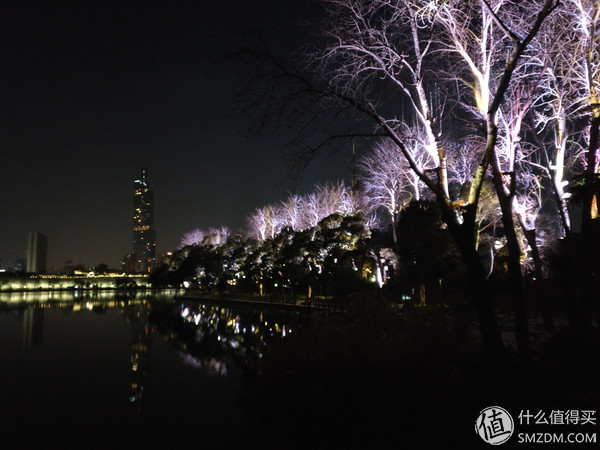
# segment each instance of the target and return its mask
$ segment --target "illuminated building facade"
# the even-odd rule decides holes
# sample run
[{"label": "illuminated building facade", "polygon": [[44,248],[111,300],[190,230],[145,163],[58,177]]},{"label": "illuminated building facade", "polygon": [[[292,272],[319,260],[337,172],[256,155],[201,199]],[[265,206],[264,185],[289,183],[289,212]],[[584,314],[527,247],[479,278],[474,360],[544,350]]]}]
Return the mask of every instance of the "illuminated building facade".
[{"label": "illuminated building facade", "polygon": [[142,170],[140,178],[134,181],[134,204],[133,227],[133,253],[136,260],[135,272],[150,272],[153,268],[155,264],[156,244],[156,233],[153,227],[153,192],[149,189],[147,171],[144,167]]},{"label": "illuminated building facade", "polygon": [[28,235],[27,260],[26,271],[30,273],[41,273],[46,272],[47,258],[47,236],[38,232],[30,232]]}]

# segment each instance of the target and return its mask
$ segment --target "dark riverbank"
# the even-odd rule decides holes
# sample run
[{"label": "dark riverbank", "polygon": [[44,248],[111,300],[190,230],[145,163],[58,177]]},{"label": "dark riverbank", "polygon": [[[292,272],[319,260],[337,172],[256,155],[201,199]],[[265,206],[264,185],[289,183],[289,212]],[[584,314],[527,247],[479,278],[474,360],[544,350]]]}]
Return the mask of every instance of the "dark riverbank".
[{"label": "dark riverbank", "polygon": [[[516,422],[520,412],[597,411],[600,404],[598,374],[600,370],[600,341],[597,330],[583,337],[557,321],[555,333],[533,334],[534,358],[521,362],[510,345],[512,318],[498,314],[508,350],[501,359],[482,353],[474,315],[469,309],[439,306],[415,307],[407,302],[400,313],[380,298],[357,297],[348,302],[346,312],[341,314],[273,301],[264,302],[239,299],[159,296],[113,297],[105,298],[48,299],[8,304],[1,311],[5,363],[3,399],[12,448],[43,448],[50,442],[69,442],[62,448],[127,448],[150,445],[166,448],[195,448],[200,445],[220,448],[303,449],[377,449],[488,448],[473,429],[478,414],[483,408],[496,405],[508,409]],[[598,426],[532,427],[528,431],[598,433]],[[501,448],[523,448],[514,437]],[[43,432],[25,435],[32,427]]]},{"label": "dark riverbank", "polygon": [[[516,421],[520,411],[527,410],[535,412],[598,410],[600,399],[597,375],[600,371],[600,340],[597,333],[584,337],[575,335],[567,329],[561,329],[538,344],[534,359],[523,363],[509,347],[503,359],[493,358],[481,352],[476,336],[471,332],[472,316],[468,313],[443,309],[407,308],[400,314],[390,314],[387,304],[371,300],[356,302],[348,314],[319,316],[297,333],[267,349],[254,377],[246,379],[243,403],[255,427],[272,442],[287,442],[286,448],[311,449],[484,448],[488,445],[473,431],[477,414],[486,407],[497,405],[509,409]],[[574,431],[598,433],[598,426],[588,426],[574,429],[555,427],[549,430],[556,433]],[[515,437],[502,448],[523,448]],[[549,431],[548,427],[538,426],[520,431]]]},{"label": "dark riverbank", "polygon": [[305,299],[291,300],[278,297],[247,297],[239,296],[235,297],[223,296],[209,297],[211,296],[201,296],[192,294],[177,295],[174,300],[185,301],[190,301],[200,303],[216,304],[226,306],[249,306],[296,310],[310,310],[334,312],[346,311],[349,305],[345,302],[336,301],[332,300],[316,299],[309,300]]}]

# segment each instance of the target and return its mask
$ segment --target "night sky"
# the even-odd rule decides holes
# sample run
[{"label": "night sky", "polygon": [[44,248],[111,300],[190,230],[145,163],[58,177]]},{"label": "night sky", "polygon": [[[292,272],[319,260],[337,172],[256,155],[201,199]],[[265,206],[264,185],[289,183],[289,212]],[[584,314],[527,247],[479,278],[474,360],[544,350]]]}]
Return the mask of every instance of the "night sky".
[{"label": "night sky", "polygon": [[288,190],[307,192],[315,182],[333,181],[351,175],[351,158],[340,153],[323,155],[316,159],[299,181],[290,178],[287,171],[288,138],[280,133],[253,140],[248,133],[253,121],[234,99],[244,69],[221,57],[244,43],[238,32],[250,29],[261,29],[267,41],[290,44],[290,49],[306,37],[302,34],[290,34],[296,21],[314,18],[314,1],[283,2],[273,11],[273,2],[241,1],[139,2],[51,1],[3,0],[0,4],[0,188],[0,268],[12,268],[16,259],[25,257],[28,231],[40,231],[48,236],[48,267],[57,270],[67,262],[92,266],[103,263],[117,269],[120,259],[132,250],[133,181],[146,166],[155,199],[155,228],[157,232],[157,255],[176,248],[184,232],[222,225],[238,231],[253,208],[284,199]]}]

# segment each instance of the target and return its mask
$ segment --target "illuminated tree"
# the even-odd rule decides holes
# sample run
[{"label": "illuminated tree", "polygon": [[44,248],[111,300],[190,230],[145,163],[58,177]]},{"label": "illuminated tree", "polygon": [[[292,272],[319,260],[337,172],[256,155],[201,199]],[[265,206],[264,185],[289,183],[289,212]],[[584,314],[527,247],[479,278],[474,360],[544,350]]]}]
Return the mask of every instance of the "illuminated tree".
[{"label": "illuminated tree", "polygon": [[364,211],[367,205],[368,199],[363,193],[363,192],[357,189],[353,189],[343,184],[342,183],[343,192],[341,198],[340,208],[339,212],[343,215],[347,216],[354,215]]},{"label": "illuminated tree", "polygon": [[586,105],[586,115],[589,119],[589,132],[586,159],[585,182],[593,187],[586,192],[583,201],[583,232],[588,234],[592,219],[600,218],[598,211],[598,202],[600,198],[599,174],[600,166],[600,29],[600,2],[596,0],[570,0],[570,5],[574,16],[573,23],[577,28],[579,40],[575,55],[578,62],[578,77],[573,77],[581,86],[580,90],[584,94],[583,98]]},{"label": "illuminated tree", "polygon": [[396,129],[399,123],[396,119],[386,120],[377,113],[372,83],[379,79],[385,79],[403,94],[410,106],[416,122],[424,137],[422,148],[434,162],[438,175],[438,188],[448,197],[448,192],[445,156],[441,143],[437,119],[439,111],[432,111],[428,98],[424,63],[429,55],[433,42],[432,30],[423,16],[424,10],[417,2],[404,2],[393,5],[382,1],[369,2],[346,0],[325,1],[330,19],[326,24],[328,44],[324,50],[311,55],[318,72],[325,77],[338,96],[373,115],[387,133],[391,132],[397,139],[399,135]]},{"label": "illuminated tree", "polygon": [[[394,145],[417,183],[417,194],[426,192],[440,204],[442,218],[460,250],[468,276],[468,298],[477,311],[485,347],[496,351],[502,347],[486,278],[489,273],[481,259],[480,240],[482,233],[498,224],[487,217],[498,216],[506,245],[509,283],[514,304],[518,348],[523,357],[529,354],[527,321],[523,288],[523,255],[528,249],[522,238],[538,224],[517,219],[534,217],[544,191],[534,188],[542,185],[545,177],[553,180],[557,209],[565,218],[564,174],[570,161],[575,160],[576,147],[559,154],[547,150],[548,157],[536,149],[545,148],[555,119],[544,119],[549,104],[556,106],[553,94],[544,93],[548,86],[546,55],[554,52],[569,55],[572,26],[553,28],[554,19],[560,25],[563,12],[560,0],[531,0],[523,3],[510,0],[407,0],[400,2],[353,0],[324,0],[326,14],[321,39],[313,39],[314,47],[305,47],[299,70],[277,62],[270,86],[285,86],[288,93],[280,98],[284,107],[277,111],[277,120],[284,120],[294,115],[306,118],[309,108],[317,106],[319,120],[333,110],[346,128],[354,126],[345,136],[382,136]],[[307,225],[314,227],[321,216],[314,192],[306,197],[305,214]],[[590,30],[586,46],[588,58],[597,52],[594,14],[589,13],[585,28]],[[571,16],[578,10],[595,11],[598,1],[568,0]],[[305,163],[320,147],[315,145],[299,159]],[[489,201],[488,188],[492,184],[497,202]],[[597,148],[592,132],[588,144],[579,147]],[[298,126],[305,136],[315,129],[310,126]],[[402,186],[407,192],[412,181],[407,177]],[[398,210],[398,202],[394,199],[391,215]],[[595,90],[588,97],[593,110]],[[562,228],[567,229],[568,221],[561,217]],[[564,84],[566,77],[557,75],[556,80]],[[371,189],[372,198],[384,198]],[[381,180],[386,170],[379,168]],[[272,90],[269,100],[276,100]]]},{"label": "illuminated tree", "polygon": [[210,228],[207,230],[196,229],[183,235],[180,242],[180,248],[193,245],[210,245],[215,246],[223,244],[230,236],[232,234],[228,228],[224,226],[219,228]]},{"label": "illuminated tree", "polygon": [[577,314],[570,316],[578,318],[574,322],[578,329],[588,329],[591,325],[591,314],[593,302],[598,308],[598,279],[597,274],[600,267],[598,240],[597,235],[600,223],[600,216],[598,212],[598,202],[600,198],[600,51],[600,0],[571,0],[564,3],[566,7],[563,12],[569,23],[562,30],[571,30],[567,36],[572,44],[564,54],[563,66],[568,74],[561,82],[565,82],[564,97],[575,100],[567,111],[567,125],[571,122],[569,117],[573,117],[575,128],[583,129],[583,138],[578,140],[585,151],[585,170],[570,183],[573,199],[582,204],[582,246],[577,253],[581,261],[570,261],[574,264],[579,263],[586,270],[573,270],[578,295],[575,295]]},{"label": "illuminated tree", "polygon": [[317,185],[314,191],[305,196],[303,202],[303,211],[301,223],[303,223],[305,228],[313,228],[317,226],[321,220],[332,214],[338,214],[347,215],[354,214],[360,210],[362,206],[362,201],[360,197],[352,192],[343,182],[339,181],[336,183],[328,183]]},{"label": "illuminated tree", "polygon": [[[513,217],[513,200],[516,195],[516,172],[511,170],[516,159],[515,146],[499,146],[499,139],[511,136],[499,120],[508,89],[520,80],[513,77],[527,59],[527,50],[546,18],[558,4],[557,0],[531,1],[529,10],[509,1],[417,0],[392,3],[385,1],[331,0],[325,2],[328,14],[325,30],[326,44],[308,57],[319,77],[314,81],[324,95],[363,113],[376,123],[376,133],[385,134],[397,146],[410,168],[443,206],[442,216],[462,253],[470,281],[470,296],[478,311],[485,345],[491,348],[502,347],[485,281],[485,274],[477,252],[476,226],[477,214],[484,179],[491,168],[509,249],[509,270],[517,324],[517,339],[522,355],[528,355],[528,334],[522,286],[520,258],[521,250]],[[465,115],[470,135],[483,132],[485,143],[477,153],[478,166],[470,182],[470,193],[459,202],[450,197],[448,170],[448,152],[461,146],[444,147],[443,130],[447,130],[445,111],[449,106]],[[412,126],[419,129],[425,138],[419,141],[418,152],[431,159],[434,167],[422,167],[407,144],[392,105],[400,103],[409,108],[414,119]]]},{"label": "illuminated tree", "polygon": [[282,222],[279,213],[278,207],[269,205],[256,209],[247,219],[247,230],[250,237],[263,241],[266,239],[272,239],[279,232]]},{"label": "illuminated tree", "polygon": [[304,229],[304,224],[302,220],[302,216],[304,199],[299,194],[289,194],[287,199],[281,202],[280,207],[282,223],[283,227],[289,227],[296,231]]},{"label": "illuminated tree", "polygon": [[[568,238],[572,231],[572,223],[567,203],[570,193],[565,188],[571,179],[572,190],[583,204],[582,213],[583,249],[573,249],[571,240],[567,240],[571,248],[570,255],[575,250],[589,268],[588,274],[596,270],[592,268],[598,262],[593,249],[595,240],[591,231],[597,208],[595,197],[598,187],[598,120],[598,87],[600,83],[598,44],[599,33],[600,3],[596,0],[569,0],[561,3],[531,44],[531,50],[526,63],[522,64],[518,77],[520,90],[512,89],[509,93],[507,104],[511,105],[511,110],[505,108],[504,113],[508,119],[505,127],[515,138],[513,144],[521,157],[517,158],[515,179],[516,193],[513,204],[534,263],[534,278],[540,280],[544,272],[541,254],[551,243],[552,232],[543,234],[537,232],[536,218],[544,203],[543,185],[548,181],[549,190],[557,211],[558,223],[557,238]],[[532,128],[519,133],[519,128],[527,119],[527,114],[532,120]],[[573,286],[592,286],[591,280],[581,280]]]},{"label": "illuminated tree", "polygon": [[198,245],[202,243],[204,239],[205,235],[203,231],[199,229],[196,229],[184,234],[180,241],[180,248],[193,245]]},{"label": "illuminated tree", "polygon": [[[597,122],[594,126],[594,105],[597,101],[597,91],[600,81],[598,48],[598,19],[600,4],[597,0],[569,0],[562,2],[556,13],[550,17],[547,25],[533,43],[535,54],[531,59],[540,74],[540,87],[533,104],[536,130],[538,134],[537,144],[544,146],[545,156],[542,166],[551,183],[552,192],[560,217],[563,237],[571,233],[571,221],[567,207],[566,178],[580,171],[586,162],[584,155],[587,149],[587,170],[590,175],[596,170],[590,162],[596,159],[597,148],[593,149],[593,135],[592,130],[597,129]],[[586,120],[590,126],[584,126]],[[590,209],[584,208],[589,214]]]},{"label": "illuminated tree", "polygon": [[224,244],[227,240],[230,237],[231,233],[228,227],[223,226],[218,228],[210,228],[205,232],[204,243],[208,245],[216,246]]},{"label": "illuminated tree", "polygon": [[[397,228],[400,212],[411,200],[419,201],[422,197],[421,192],[424,186],[417,175],[409,166],[397,145],[391,139],[382,139],[374,145],[371,152],[363,157],[359,164],[361,172],[361,187],[368,199],[370,208],[375,210],[382,207],[387,211],[391,219],[394,245],[398,244]],[[428,166],[433,170],[434,166],[427,152],[418,152],[421,142],[410,133],[410,129],[406,126],[404,134],[407,146],[422,171]],[[414,134],[418,136],[418,132]]]},{"label": "illuminated tree", "polygon": [[319,204],[321,219],[336,213],[344,215],[355,214],[359,208],[359,205],[349,189],[343,182],[339,181],[336,183],[326,183],[321,185],[317,185],[315,190],[317,201]]}]

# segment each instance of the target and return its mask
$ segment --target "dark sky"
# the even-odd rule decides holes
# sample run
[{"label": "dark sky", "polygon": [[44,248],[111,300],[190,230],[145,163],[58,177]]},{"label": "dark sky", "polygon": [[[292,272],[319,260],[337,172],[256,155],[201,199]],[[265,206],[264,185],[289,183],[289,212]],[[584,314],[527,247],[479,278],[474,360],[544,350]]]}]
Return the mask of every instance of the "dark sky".
[{"label": "dark sky", "polygon": [[2,0],[0,8],[0,267],[11,268],[17,258],[25,256],[28,231],[39,231],[47,235],[49,267],[59,270],[67,260],[92,266],[103,262],[114,268],[131,249],[133,181],[146,166],[155,198],[155,221],[158,254],[177,248],[181,235],[192,229],[226,225],[237,231],[253,208],[283,199],[290,188],[305,192],[317,181],[334,180],[351,174],[350,158],[340,154],[320,156],[298,182],[288,178],[286,137],[278,134],[258,140],[247,137],[251,119],[236,105],[234,92],[240,84],[241,67],[219,61],[221,56],[241,43],[237,31],[247,28],[261,28],[269,41],[285,43],[295,22],[310,16],[312,2],[230,1],[52,1]]}]

